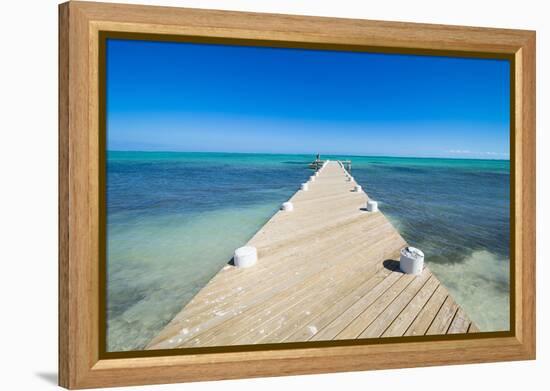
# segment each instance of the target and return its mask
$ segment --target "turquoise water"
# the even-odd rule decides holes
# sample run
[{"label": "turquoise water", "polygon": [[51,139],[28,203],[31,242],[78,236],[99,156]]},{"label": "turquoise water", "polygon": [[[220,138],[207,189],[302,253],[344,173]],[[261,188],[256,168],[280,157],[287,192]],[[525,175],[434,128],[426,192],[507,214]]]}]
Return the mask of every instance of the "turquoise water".
[{"label": "turquoise water", "polygon": [[[142,349],[181,309],[230,259],[235,248],[245,243],[278,209],[310,175],[307,165],[312,159],[311,155],[144,152],[109,152],[107,162],[107,350],[114,351]],[[509,161],[323,156],[333,159],[352,159],[355,178],[370,196],[379,201],[380,208],[390,219],[409,243],[424,250],[428,264],[482,330],[508,330],[509,264]]]},{"label": "turquoise water", "polygon": [[449,290],[457,301],[483,331],[509,330],[509,304],[510,172],[509,161],[493,160],[386,158],[351,157],[354,177],[371,197],[379,201],[379,207],[399,231],[408,243],[423,250],[429,267]]}]

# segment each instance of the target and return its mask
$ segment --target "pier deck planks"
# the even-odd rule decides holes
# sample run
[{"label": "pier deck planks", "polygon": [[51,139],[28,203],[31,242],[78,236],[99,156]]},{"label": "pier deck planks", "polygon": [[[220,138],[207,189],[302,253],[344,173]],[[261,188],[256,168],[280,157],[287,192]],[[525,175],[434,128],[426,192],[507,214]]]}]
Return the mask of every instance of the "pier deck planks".
[{"label": "pier deck planks", "polygon": [[252,268],[240,269],[227,264],[148,345],[148,349],[215,346],[401,336],[477,332],[477,328],[427,267],[420,276],[403,275],[398,269],[399,250],[407,244],[381,212],[368,212],[364,209],[368,198],[366,192],[354,192],[355,182],[347,180],[345,170],[336,162],[329,162],[313,183],[309,181],[309,191],[297,191],[290,200],[294,205],[294,212],[279,211],[263,226],[247,244],[258,249],[258,263]]}]

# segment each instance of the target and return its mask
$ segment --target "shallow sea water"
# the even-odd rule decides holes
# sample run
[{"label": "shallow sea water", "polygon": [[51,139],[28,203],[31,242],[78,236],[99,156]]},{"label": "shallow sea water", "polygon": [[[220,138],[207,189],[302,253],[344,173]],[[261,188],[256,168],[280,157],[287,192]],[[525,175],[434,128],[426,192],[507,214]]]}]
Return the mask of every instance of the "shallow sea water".
[{"label": "shallow sea water", "polygon": [[[142,152],[108,152],[107,166],[107,351],[141,350],[181,309],[230,259],[234,249],[247,242],[310,175],[307,163],[313,159],[311,155]],[[409,243],[425,251],[428,265],[483,331],[509,329],[509,161],[504,161],[332,156],[353,161],[353,175],[371,197],[379,201],[379,206]]]}]

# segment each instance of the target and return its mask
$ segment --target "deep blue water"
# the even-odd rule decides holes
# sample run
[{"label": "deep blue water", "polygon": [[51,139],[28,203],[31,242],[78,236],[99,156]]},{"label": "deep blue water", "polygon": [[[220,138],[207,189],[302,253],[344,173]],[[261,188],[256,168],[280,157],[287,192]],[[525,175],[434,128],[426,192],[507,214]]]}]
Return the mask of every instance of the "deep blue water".
[{"label": "deep blue water", "polygon": [[430,159],[405,159],[353,158],[353,176],[365,186],[365,191],[372,197],[381,201],[384,212],[398,221],[400,231],[406,240],[417,244],[430,253],[430,262],[445,263],[461,262],[470,250],[487,250],[503,258],[508,258],[510,229],[509,224],[510,186],[509,161]]},{"label": "deep blue water", "polygon": [[[313,159],[311,155],[139,152],[109,152],[107,162],[107,226],[108,350],[113,351],[141,349],[230,258],[234,249],[247,241],[299,187],[312,172],[306,166]],[[368,194],[379,201],[380,208],[390,219],[409,243],[424,250],[429,267],[451,291],[456,299],[483,330],[508,330],[509,282],[509,161],[326,156],[331,159],[352,159],[352,173]]]}]

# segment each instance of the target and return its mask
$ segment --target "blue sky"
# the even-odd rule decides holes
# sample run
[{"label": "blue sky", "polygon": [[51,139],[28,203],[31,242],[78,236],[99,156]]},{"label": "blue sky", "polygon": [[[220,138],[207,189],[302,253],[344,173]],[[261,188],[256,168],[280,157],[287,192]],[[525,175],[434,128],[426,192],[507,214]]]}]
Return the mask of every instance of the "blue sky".
[{"label": "blue sky", "polygon": [[107,145],[109,150],[205,151],[282,153],[322,153],[358,155],[425,156],[463,158],[509,158],[509,62],[505,60],[457,58],[292,49],[117,40],[107,41]]}]

